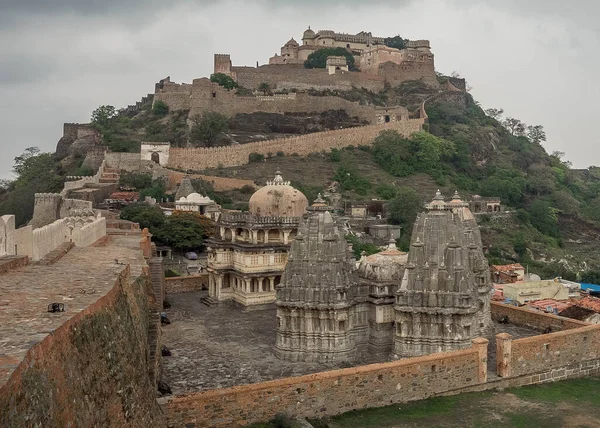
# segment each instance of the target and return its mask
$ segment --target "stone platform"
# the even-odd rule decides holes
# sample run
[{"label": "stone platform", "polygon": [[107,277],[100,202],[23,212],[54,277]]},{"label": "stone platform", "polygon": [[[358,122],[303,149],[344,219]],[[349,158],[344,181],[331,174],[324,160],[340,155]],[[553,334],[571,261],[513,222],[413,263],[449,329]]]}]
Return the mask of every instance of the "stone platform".
[{"label": "stone platform", "polygon": [[[139,276],[146,263],[139,248],[140,233],[129,236],[115,236],[103,247],[75,247],[54,263],[49,265],[33,264],[12,269],[0,275],[0,387],[4,385],[31,347],[43,340],[56,329],[76,314],[95,302],[103,296],[113,287],[120,272],[129,264],[133,278]],[[50,303],[62,303],[65,307],[65,312],[50,313],[46,311]]]},{"label": "stone platform", "polygon": [[[172,307],[166,311],[172,324],[163,326],[163,343],[172,351],[172,356],[163,358],[163,379],[172,389],[174,395],[260,382],[286,377],[297,376],[340,368],[349,367],[348,363],[333,364],[280,361],[273,353],[276,337],[276,309],[274,305],[269,310],[242,312],[232,305],[224,304],[210,307],[200,302],[202,298],[208,296],[206,291],[194,292],[173,294],[166,296]],[[535,335],[540,332],[507,324],[498,324],[494,323],[487,338],[490,340],[488,362],[491,377],[495,376],[495,333],[506,332],[517,338]],[[354,365],[389,361],[385,359],[375,360],[371,359]]]}]

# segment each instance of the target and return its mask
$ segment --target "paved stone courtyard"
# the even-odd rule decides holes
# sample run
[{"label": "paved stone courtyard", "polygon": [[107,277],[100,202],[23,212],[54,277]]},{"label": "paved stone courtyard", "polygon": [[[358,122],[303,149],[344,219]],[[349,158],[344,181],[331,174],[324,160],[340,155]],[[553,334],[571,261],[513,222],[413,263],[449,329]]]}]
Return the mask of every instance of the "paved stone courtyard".
[{"label": "paved stone courtyard", "polygon": [[[172,351],[172,356],[163,358],[163,379],[172,389],[174,395],[259,382],[292,376],[296,376],[350,366],[318,363],[288,362],[279,360],[274,354],[272,349],[275,344],[276,332],[276,308],[245,312],[231,305],[225,304],[215,307],[208,307],[200,302],[200,298],[206,296],[206,291],[168,295],[168,300],[172,307],[166,311],[172,324],[163,326],[163,343]],[[494,324],[490,337],[489,353],[489,370],[495,372],[495,343],[492,336],[501,332],[507,332],[517,338],[540,334],[535,331],[510,325]]]}]

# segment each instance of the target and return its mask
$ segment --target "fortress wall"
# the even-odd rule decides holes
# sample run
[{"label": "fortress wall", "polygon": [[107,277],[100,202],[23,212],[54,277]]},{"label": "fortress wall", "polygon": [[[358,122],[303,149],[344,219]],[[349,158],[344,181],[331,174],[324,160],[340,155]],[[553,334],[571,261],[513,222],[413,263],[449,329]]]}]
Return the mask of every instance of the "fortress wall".
[{"label": "fortress wall", "polygon": [[405,61],[400,64],[390,62],[386,62],[380,65],[378,71],[381,76],[385,76],[392,84],[398,84],[405,81],[412,80],[422,80],[427,84],[434,87],[439,87],[433,61]]},{"label": "fortress wall", "polygon": [[105,161],[107,167],[119,170],[119,171],[124,170],[128,172],[139,171],[141,164],[141,157],[140,153],[120,153],[110,152],[105,154]]},{"label": "fortress wall", "polygon": [[[190,178],[198,178],[211,183],[216,191],[224,191],[236,189],[239,189],[247,185],[254,187],[256,186],[252,180],[223,177],[213,176],[198,174],[190,174]],[[167,170],[168,189],[174,189],[179,185],[186,174],[177,171]]]},{"label": "fortress wall", "polygon": [[47,225],[33,230],[33,237],[32,241],[33,245],[32,258],[33,261],[37,261],[41,259],[46,255],[64,243],[68,241],[67,236],[69,236],[69,232],[66,227],[64,218]]},{"label": "fortress wall", "polygon": [[25,255],[32,259],[33,255],[33,227],[30,225],[28,225],[15,230],[14,237],[14,244],[16,247],[16,255]]},{"label": "fortress wall", "polygon": [[170,148],[169,167],[186,170],[201,170],[209,168],[215,168],[221,165],[225,167],[243,165],[248,163],[248,158],[251,153],[259,153],[267,156],[270,152],[273,156],[278,152],[282,152],[286,155],[296,154],[303,156],[316,152],[327,151],[333,148],[341,148],[353,145],[371,145],[376,136],[382,131],[390,129],[395,130],[407,137],[421,130],[423,123],[423,119],[410,119],[381,125],[371,125],[362,127],[328,131],[281,139],[271,140],[240,145],[211,148]]},{"label": "fortress wall", "polygon": [[487,376],[486,354],[487,350],[487,339],[475,339],[473,347],[463,350],[358,367],[325,372],[209,391],[171,398],[163,405],[169,423],[173,426],[183,426],[187,423],[200,427],[239,427],[250,423],[269,420],[279,413],[301,417],[330,416],[353,410],[419,400],[457,389],[485,383]]},{"label": "fortress wall", "polygon": [[0,426],[17,428],[34,427],[91,427],[95,426],[144,428],[165,426],[164,418],[156,402],[156,387],[149,373],[148,355],[152,357],[149,342],[149,332],[159,319],[152,320],[148,315],[156,304],[151,294],[147,277],[132,278],[128,266],[121,273],[110,291],[84,310],[75,314],[43,340],[32,347],[6,384],[0,387]]},{"label": "fortress wall", "polygon": [[276,64],[274,65],[264,65],[257,68],[241,67],[231,67],[238,85],[251,89],[257,89],[261,83],[266,82],[273,88],[278,90],[295,88],[299,90],[315,89],[320,90],[326,89],[351,90],[353,86],[362,87],[375,92],[381,91],[384,87],[385,77],[358,72],[350,72],[341,74],[329,75],[325,69],[307,69],[301,64],[288,64],[284,65]]},{"label": "fortress wall", "polygon": [[73,229],[70,235],[70,240],[77,246],[84,247],[92,245],[93,243],[106,236],[106,218],[98,218],[94,222],[86,224],[82,227]]},{"label": "fortress wall", "polygon": [[[233,91],[215,90],[216,97],[205,97],[199,90],[192,95],[192,108],[190,112],[190,116],[201,114],[208,110],[218,112],[230,116],[243,113],[265,112],[281,114],[288,113],[321,112],[332,110],[344,109],[351,116],[355,116],[367,123],[377,123],[377,115],[382,109],[346,100],[342,98],[333,96],[312,96],[305,93],[298,93],[293,96],[249,97],[236,96]],[[403,107],[389,107],[389,111],[402,118],[408,118],[408,110]]]},{"label": "fortress wall", "polygon": [[92,210],[92,202],[75,199],[63,199],[60,207],[59,218],[65,218],[71,216],[72,210]]}]

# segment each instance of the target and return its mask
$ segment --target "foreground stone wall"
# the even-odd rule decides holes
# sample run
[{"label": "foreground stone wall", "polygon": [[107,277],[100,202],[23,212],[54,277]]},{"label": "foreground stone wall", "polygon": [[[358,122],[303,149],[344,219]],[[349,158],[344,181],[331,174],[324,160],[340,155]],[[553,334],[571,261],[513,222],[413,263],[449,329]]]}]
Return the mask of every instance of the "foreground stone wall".
[{"label": "foreground stone wall", "polygon": [[135,280],[127,267],[120,275],[113,288],[95,303],[73,317],[32,348],[8,381],[0,390],[0,426],[17,428],[24,427],[91,427],[95,426],[112,427],[155,427],[166,426],[155,398],[155,380],[149,376],[148,356],[149,352],[148,335],[151,326],[149,315],[155,304],[145,275]]},{"label": "foreground stone wall", "polygon": [[282,152],[286,155],[296,154],[303,156],[316,152],[327,151],[333,148],[341,148],[353,145],[372,145],[373,141],[382,130],[395,130],[406,137],[421,130],[423,123],[423,119],[408,119],[381,125],[371,125],[362,127],[320,132],[301,136],[251,143],[242,145],[210,148],[170,148],[169,167],[186,170],[201,170],[209,168],[236,166],[247,164],[250,153],[258,153],[266,156],[270,154],[274,155],[278,152]]},{"label": "foreground stone wall", "polygon": [[73,229],[70,235],[70,241],[74,243],[77,246],[84,247],[89,246],[103,237],[106,236],[106,218],[98,218],[92,222],[84,225],[82,227]]},{"label": "foreground stone wall", "polygon": [[487,375],[486,355],[487,339],[475,339],[472,347],[464,350],[402,360],[393,362],[332,371],[256,384],[209,391],[170,399],[165,406],[169,424],[179,427],[189,423],[196,427],[237,427],[254,422],[269,420],[279,413],[307,417],[334,415],[356,409],[382,406],[426,398],[452,389],[476,385],[486,381]]}]

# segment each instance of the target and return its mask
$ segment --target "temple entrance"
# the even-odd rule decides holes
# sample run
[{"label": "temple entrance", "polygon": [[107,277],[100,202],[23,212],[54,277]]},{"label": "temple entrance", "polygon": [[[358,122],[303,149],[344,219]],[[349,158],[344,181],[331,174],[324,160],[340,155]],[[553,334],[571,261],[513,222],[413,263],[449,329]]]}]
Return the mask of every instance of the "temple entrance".
[{"label": "temple entrance", "polygon": [[157,164],[160,164],[160,156],[158,152],[153,152],[151,155],[151,161],[152,161]]}]

